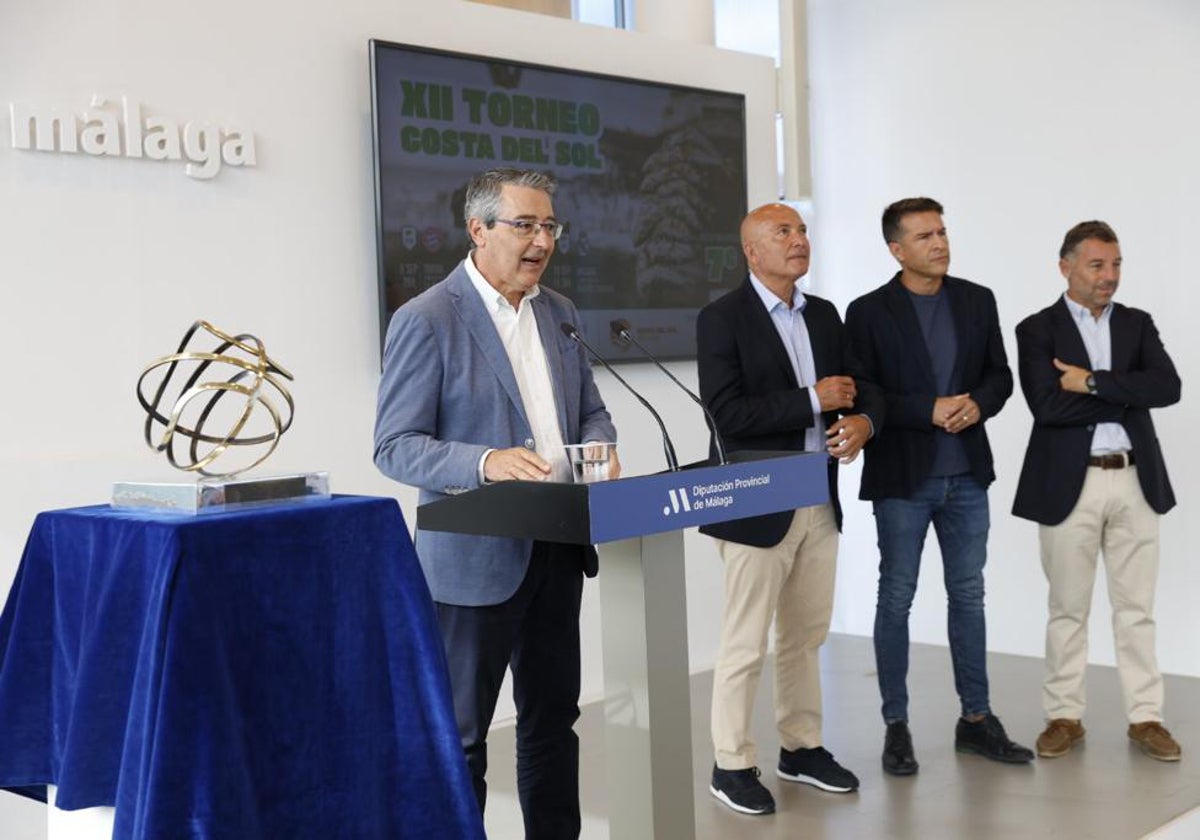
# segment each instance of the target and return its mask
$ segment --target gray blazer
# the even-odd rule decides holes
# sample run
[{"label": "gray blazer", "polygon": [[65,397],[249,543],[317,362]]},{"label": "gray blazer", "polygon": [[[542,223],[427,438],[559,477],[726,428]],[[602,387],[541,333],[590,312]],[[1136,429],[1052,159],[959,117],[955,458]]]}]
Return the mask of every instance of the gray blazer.
[{"label": "gray blazer", "polygon": [[[486,449],[535,445],[513,371],[496,329],[462,263],[447,278],[401,306],[392,317],[386,337],[375,429],[374,462],[387,477],[420,488],[419,501],[423,504],[478,487],[478,464]],[[501,603],[514,593],[526,574],[532,541],[416,530],[416,550],[435,601],[469,607]],[[616,432],[595,385],[590,367],[581,347],[560,331],[562,321],[578,325],[578,312],[567,298],[543,286],[539,295],[531,301],[554,389],[562,438],[568,444],[591,440],[616,441]]]}]

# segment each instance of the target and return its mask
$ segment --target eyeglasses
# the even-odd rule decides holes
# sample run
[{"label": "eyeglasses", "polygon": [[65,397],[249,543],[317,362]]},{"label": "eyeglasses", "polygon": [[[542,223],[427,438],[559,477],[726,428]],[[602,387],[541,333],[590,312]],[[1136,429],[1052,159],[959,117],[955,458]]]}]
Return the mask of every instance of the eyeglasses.
[{"label": "eyeglasses", "polygon": [[529,220],[511,220],[498,218],[491,221],[502,223],[512,227],[516,234],[523,239],[533,239],[539,230],[546,232],[554,241],[559,239],[564,229],[564,225],[558,221],[537,222]]}]

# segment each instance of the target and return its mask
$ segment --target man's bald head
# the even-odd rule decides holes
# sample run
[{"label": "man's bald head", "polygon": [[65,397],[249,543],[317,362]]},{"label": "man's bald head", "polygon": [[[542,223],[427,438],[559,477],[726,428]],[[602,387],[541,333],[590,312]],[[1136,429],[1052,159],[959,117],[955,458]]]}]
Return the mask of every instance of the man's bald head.
[{"label": "man's bald head", "polygon": [[809,267],[810,249],[806,225],[798,212],[785,204],[769,203],[754,209],[743,220],[740,232],[743,250],[751,272],[771,290],[790,302],[791,291],[796,281],[807,273]]}]

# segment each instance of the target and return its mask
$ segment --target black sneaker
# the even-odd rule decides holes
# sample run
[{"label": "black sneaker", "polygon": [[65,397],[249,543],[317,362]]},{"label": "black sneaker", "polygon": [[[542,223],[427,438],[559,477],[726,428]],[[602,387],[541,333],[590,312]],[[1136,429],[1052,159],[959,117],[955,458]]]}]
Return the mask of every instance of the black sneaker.
[{"label": "black sneaker", "polygon": [[738,770],[722,770],[714,764],[710,792],[719,800],[732,809],[740,813],[758,815],[775,813],[775,803],[771,793],[759,781],[760,772],[757,767]]},{"label": "black sneaker", "polygon": [[775,774],[782,779],[811,785],[825,791],[840,793],[853,792],[859,788],[859,780],[852,772],[840,766],[830,753],[822,747],[807,749],[788,750],[781,747],[779,763]]},{"label": "black sneaker", "polygon": [[988,712],[981,720],[973,722],[960,718],[957,723],[955,737],[955,747],[957,752],[978,754],[996,761],[1008,763],[1027,763],[1032,761],[1034,757],[1033,751],[1010,740],[998,718]]},{"label": "black sneaker", "polygon": [[918,770],[919,765],[915,758],[914,750],[910,732],[906,722],[901,721],[888,724],[885,737],[885,742],[882,757],[882,764],[884,771],[890,774],[900,776],[914,775]]}]

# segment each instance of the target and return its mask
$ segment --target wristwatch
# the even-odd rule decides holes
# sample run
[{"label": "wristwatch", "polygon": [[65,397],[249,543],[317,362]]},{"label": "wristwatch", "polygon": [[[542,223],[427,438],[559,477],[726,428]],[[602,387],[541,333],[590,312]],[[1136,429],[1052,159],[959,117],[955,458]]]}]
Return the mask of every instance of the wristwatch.
[{"label": "wristwatch", "polygon": [[1089,373],[1085,380],[1085,386],[1090,395],[1097,395],[1098,390],[1094,375]]}]

